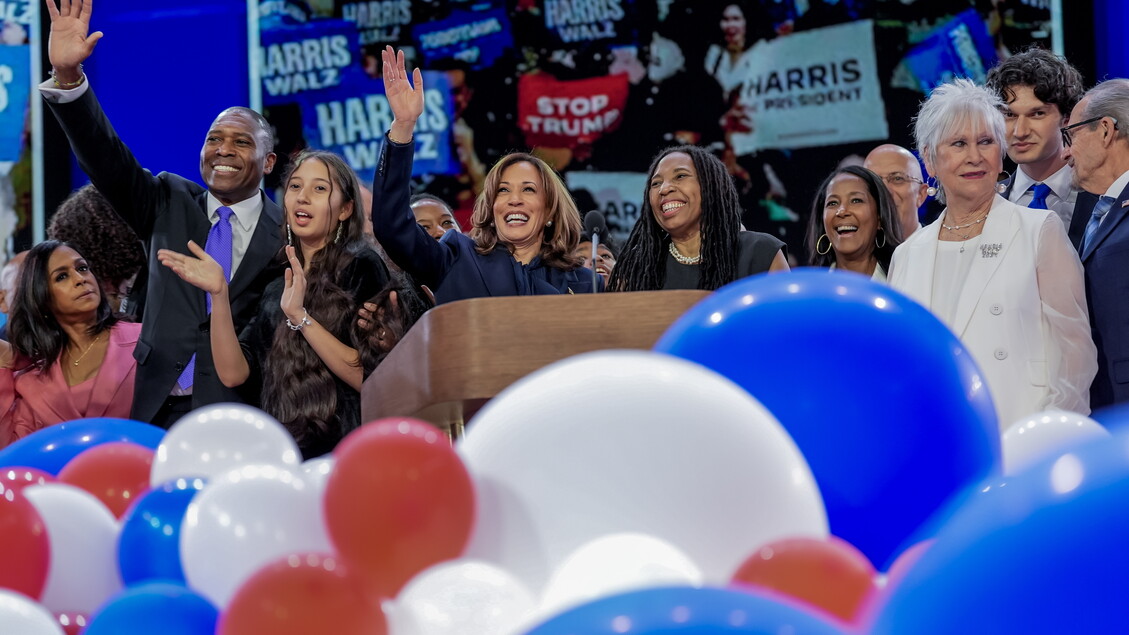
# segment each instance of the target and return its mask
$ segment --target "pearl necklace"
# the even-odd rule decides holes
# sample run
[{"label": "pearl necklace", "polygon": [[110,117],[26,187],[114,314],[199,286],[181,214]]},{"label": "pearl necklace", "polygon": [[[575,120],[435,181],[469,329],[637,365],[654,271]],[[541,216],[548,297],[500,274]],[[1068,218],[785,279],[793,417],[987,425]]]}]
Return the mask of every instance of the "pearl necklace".
[{"label": "pearl necklace", "polygon": [[691,257],[686,256],[680,253],[672,241],[669,245],[669,251],[676,261],[684,265],[696,265],[700,263],[701,259],[701,254]]},{"label": "pearl necklace", "polygon": [[[944,229],[952,232],[965,241],[969,240],[971,236],[971,231],[962,234],[958,230],[969,228],[984,222],[990,209],[979,218],[966,224],[953,226],[947,225],[942,221],[942,226]],[[959,252],[964,253],[965,249],[965,245],[962,243]]]},{"label": "pearl necklace", "polygon": [[73,366],[77,367],[79,364],[87,355],[98,342],[101,338],[101,334],[100,334],[94,338],[94,339],[85,351],[76,359],[72,360]]}]

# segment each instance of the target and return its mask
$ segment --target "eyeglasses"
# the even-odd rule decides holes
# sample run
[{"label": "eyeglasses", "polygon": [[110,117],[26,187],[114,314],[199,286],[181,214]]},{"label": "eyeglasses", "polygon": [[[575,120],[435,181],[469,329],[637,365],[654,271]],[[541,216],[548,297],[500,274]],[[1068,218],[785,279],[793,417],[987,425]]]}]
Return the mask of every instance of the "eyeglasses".
[{"label": "eyeglasses", "polygon": [[892,186],[899,186],[904,185],[907,181],[911,182],[922,183],[924,182],[920,179],[915,178],[902,173],[894,172],[881,177],[886,183]]},{"label": "eyeglasses", "polygon": [[[1063,143],[1066,148],[1072,145],[1072,135],[1071,130],[1086,125],[1092,124],[1100,121],[1107,116],[1100,116],[1060,128]],[[1114,129],[1118,130],[1118,122],[1116,118],[1112,117],[1108,117],[1113,123]]]}]

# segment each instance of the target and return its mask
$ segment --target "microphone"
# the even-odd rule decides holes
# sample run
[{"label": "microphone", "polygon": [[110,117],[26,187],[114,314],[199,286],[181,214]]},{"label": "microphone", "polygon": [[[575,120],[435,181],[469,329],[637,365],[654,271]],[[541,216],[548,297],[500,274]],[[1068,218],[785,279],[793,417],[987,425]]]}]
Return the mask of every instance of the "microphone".
[{"label": "microphone", "polygon": [[606,237],[608,233],[608,229],[604,215],[599,210],[589,211],[585,216],[584,221],[584,230],[591,238],[591,257],[592,279],[592,289],[593,293],[597,293],[597,278],[598,274],[596,272],[597,250],[601,237]]}]

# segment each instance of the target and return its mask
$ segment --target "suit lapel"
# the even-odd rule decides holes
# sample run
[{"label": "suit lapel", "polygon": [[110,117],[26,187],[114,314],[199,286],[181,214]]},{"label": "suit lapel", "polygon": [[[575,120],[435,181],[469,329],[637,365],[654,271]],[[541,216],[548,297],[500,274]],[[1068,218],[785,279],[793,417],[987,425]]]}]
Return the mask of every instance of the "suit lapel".
[{"label": "suit lapel", "polygon": [[1125,218],[1129,211],[1129,185],[1121,193],[1105,216],[1093,237],[1086,245],[1081,257],[1083,261],[1087,260],[1102,243]]},{"label": "suit lapel", "polygon": [[278,252],[280,245],[279,233],[282,222],[281,208],[262,193],[264,205],[253,234],[239,266],[235,272],[230,284],[230,297],[236,298],[250,285]]},{"label": "suit lapel", "polygon": [[96,376],[94,387],[85,417],[104,417],[110,405],[127,380],[134,365],[133,352],[138,339],[138,331],[122,327],[120,323],[110,330],[110,340],[105,357]]},{"label": "suit lapel", "polygon": [[1068,236],[1075,249],[1079,250],[1086,226],[1091,216],[1093,208],[1099,198],[1097,196],[1084,190],[1079,190],[1076,198],[1076,202],[1071,219],[1070,225],[1068,229]]},{"label": "suit lapel", "polygon": [[898,258],[898,270],[890,272],[901,281],[900,286],[919,303],[927,308],[931,308],[932,300],[931,293],[923,295],[915,295],[913,290],[928,290],[932,288],[936,261],[937,243],[942,220],[939,218],[913,234],[906,248],[914,250],[907,254],[905,259]]},{"label": "suit lapel", "polygon": [[[980,242],[980,254],[973,254],[973,261],[967,278],[961,290],[953,321],[953,331],[959,335],[963,334],[986,287],[1008,253],[1020,228],[1020,221],[1016,216],[1015,207],[997,195],[985,222]],[[996,256],[986,257],[988,246],[999,244],[1000,248]]]},{"label": "suit lapel", "polygon": [[43,389],[40,396],[50,398],[44,398],[40,401],[42,408],[50,411],[57,421],[68,421],[82,418],[71,397],[71,393],[63,372],[63,363],[61,359],[54,363],[46,376],[40,375],[37,380],[43,384]]}]

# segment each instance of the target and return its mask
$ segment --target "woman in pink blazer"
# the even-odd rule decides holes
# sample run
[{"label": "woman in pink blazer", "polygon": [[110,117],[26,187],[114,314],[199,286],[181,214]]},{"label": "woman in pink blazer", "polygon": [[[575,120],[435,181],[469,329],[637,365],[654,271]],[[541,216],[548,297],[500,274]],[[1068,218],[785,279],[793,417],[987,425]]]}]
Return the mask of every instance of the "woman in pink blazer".
[{"label": "woman in pink blazer", "polygon": [[44,427],[69,420],[93,417],[128,418],[132,402],[136,364],[133,355],[140,331],[140,324],[121,322],[114,315],[85,259],[66,243],[48,239],[29,250],[22,269],[9,322],[10,343],[0,343],[0,447]]}]

